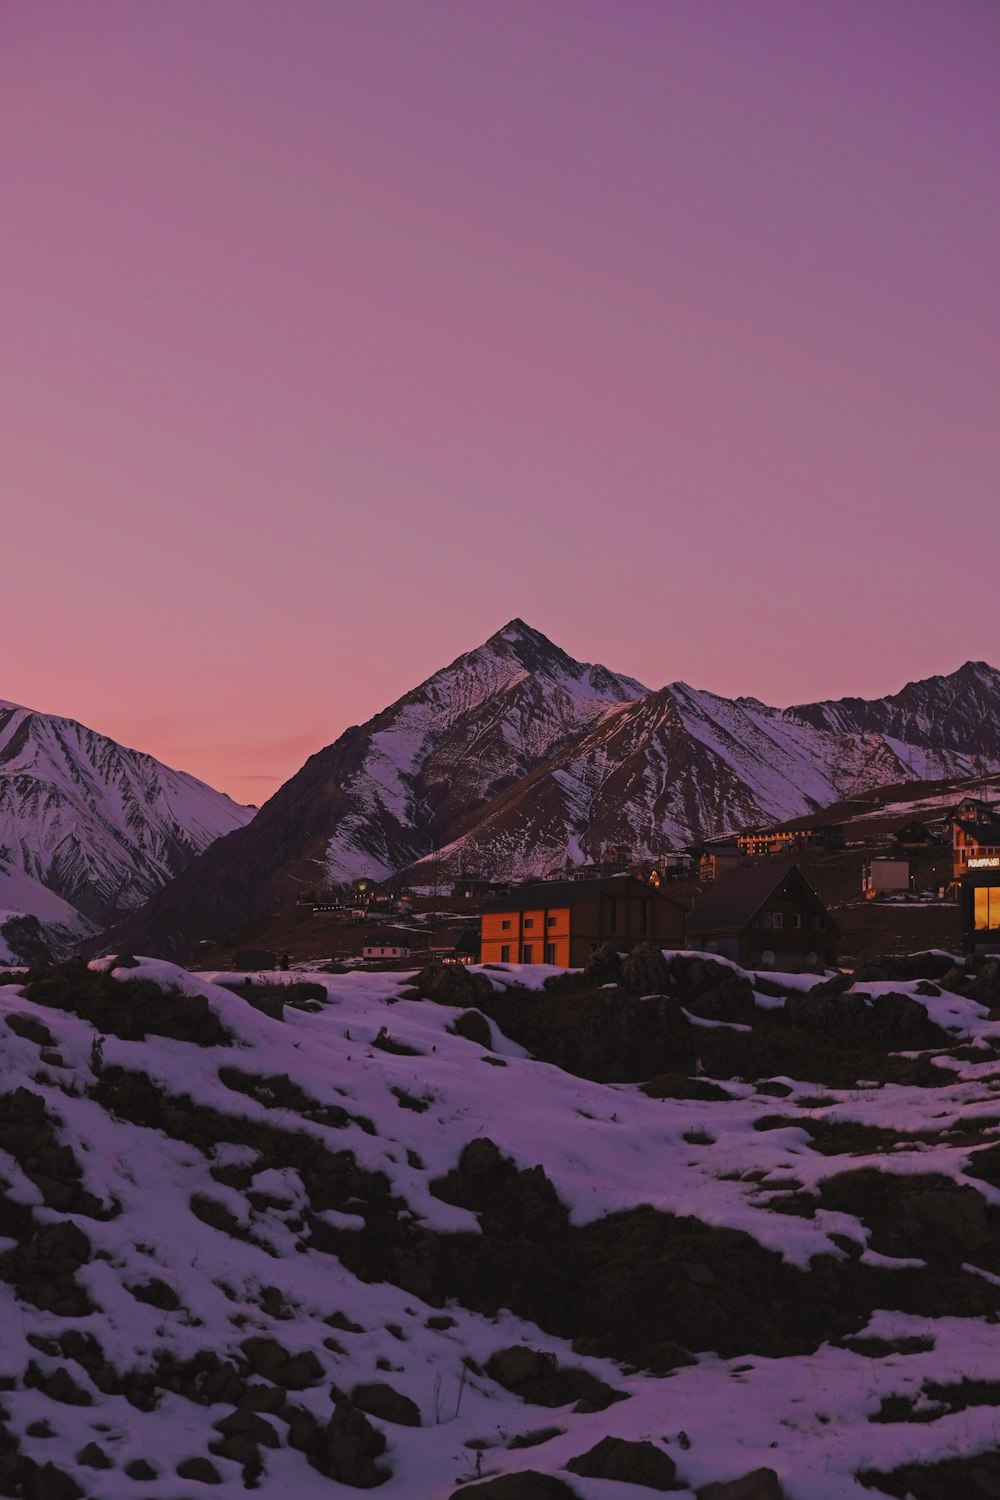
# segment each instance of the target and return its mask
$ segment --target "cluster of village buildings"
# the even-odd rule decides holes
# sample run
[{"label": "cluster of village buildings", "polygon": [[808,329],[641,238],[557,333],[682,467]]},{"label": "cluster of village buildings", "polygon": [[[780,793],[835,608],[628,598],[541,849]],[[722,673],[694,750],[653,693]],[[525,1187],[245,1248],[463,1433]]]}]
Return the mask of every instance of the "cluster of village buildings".
[{"label": "cluster of village buildings", "polygon": [[[795,858],[805,851],[846,849],[845,826],[817,817],[756,829],[675,852],[655,861],[631,862],[627,848],[609,848],[602,863],[575,868],[551,880],[509,883],[467,876],[452,883],[447,896],[388,889],[363,878],[339,894],[303,896],[302,904],[358,926],[360,958],[377,963],[405,962],[415,956],[452,962],[517,963],[581,967],[598,947],[612,940],[624,949],[643,943],[704,951],[753,968],[785,971],[820,970],[836,962],[839,928]],[[913,889],[912,861],[921,850],[937,847],[947,862],[937,895],[956,898],[956,945],[960,927],[966,948],[1000,947],[1000,806],[969,795],[937,816],[909,817],[879,831],[878,850],[862,864],[861,893],[871,899],[904,897]]]}]

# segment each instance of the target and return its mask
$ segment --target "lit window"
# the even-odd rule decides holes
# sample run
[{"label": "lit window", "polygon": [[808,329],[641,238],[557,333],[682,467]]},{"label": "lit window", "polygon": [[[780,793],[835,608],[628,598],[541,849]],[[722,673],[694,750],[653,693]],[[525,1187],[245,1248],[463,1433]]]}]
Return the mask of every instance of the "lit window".
[{"label": "lit window", "polygon": [[1000,887],[979,887],[974,892],[974,928],[978,931],[1000,928]]}]

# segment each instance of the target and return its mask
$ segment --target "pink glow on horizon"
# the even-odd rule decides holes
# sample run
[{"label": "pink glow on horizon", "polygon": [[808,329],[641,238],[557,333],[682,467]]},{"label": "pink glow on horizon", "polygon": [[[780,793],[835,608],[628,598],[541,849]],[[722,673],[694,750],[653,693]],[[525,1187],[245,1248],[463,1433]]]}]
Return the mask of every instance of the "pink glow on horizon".
[{"label": "pink glow on horizon", "polygon": [[1000,664],[1000,614],[974,582],[995,551],[999,447],[1000,15],[993,4],[944,0],[634,0],[356,5],[345,0],[95,0],[0,7],[0,175],[5,186],[0,317],[0,430],[6,642],[0,696],[75,717],[251,801],[262,800],[311,753],[519,614],[569,651],[660,686],[671,679],[776,703],[886,691],[976,657]]}]

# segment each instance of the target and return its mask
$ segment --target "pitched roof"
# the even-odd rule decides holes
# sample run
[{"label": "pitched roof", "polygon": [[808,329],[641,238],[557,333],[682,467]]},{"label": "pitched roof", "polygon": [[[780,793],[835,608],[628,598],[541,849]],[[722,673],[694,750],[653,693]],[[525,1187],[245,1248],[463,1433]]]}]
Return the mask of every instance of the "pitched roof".
[{"label": "pitched roof", "polygon": [[797,864],[787,864],[776,868],[773,862],[739,869],[719,879],[695,901],[688,920],[689,931],[696,932],[741,929],[748,925],[767,900],[777,893],[791,878],[825,915],[827,910]]},{"label": "pitched roof", "polygon": [[[545,882],[513,888],[508,896],[499,897],[485,905],[483,910],[488,913],[560,907],[574,904],[596,893],[610,890],[615,886],[624,887],[627,883],[639,884],[638,878],[627,874],[619,874],[605,877],[579,880]],[[663,897],[663,893],[653,886],[647,886],[649,894]]]},{"label": "pitched roof", "polygon": [[990,846],[1000,845],[1000,822],[980,822],[969,820],[961,820],[955,819],[956,825],[967,834],[975,838],[978,843]]}]

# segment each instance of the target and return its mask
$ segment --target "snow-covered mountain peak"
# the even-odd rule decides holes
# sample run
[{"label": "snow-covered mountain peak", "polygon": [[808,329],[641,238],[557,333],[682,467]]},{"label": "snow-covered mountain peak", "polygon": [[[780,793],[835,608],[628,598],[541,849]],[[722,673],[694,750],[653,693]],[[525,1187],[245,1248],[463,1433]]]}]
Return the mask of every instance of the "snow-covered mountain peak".
[{"label": "snow-covered mountain peak", "polygon": [[420,885],[430,856],[437,868],[518,880],[601,859],[609,848],[626,847],[634,858],[656,857],[687,842],[810,813],[881,784],[973,774],[983,766],[1000,770],[1000,674],[983,662],[970,662],[949,678],[929,678],[883,700],[845,699],[782,709],[748,696],[730,700],[677,679],[655,692],[607,668],[578,661],[522,620],[516,618],[373,718],[318,754],[275,796],[250,827],[222,842],[115,939],[128,947],[159,944],[163,952],[178,952],[192,939],[230,930],[252,917],[281,909],[305,886],[398,875]]},{"label": "snow-covered mountain peak", "polygon": [[253,813],[186,773],[173,770],[143,752],[131,750],[69,718],[44,714],[5,701],[0,707],[0,863],[7,874],[27,877],[17,887],[31,898],[10,907],[48,922],[51,915],[45,893],[52,892],[92,921],[106,921],[137,906],[217,838],[248,822]]}]

